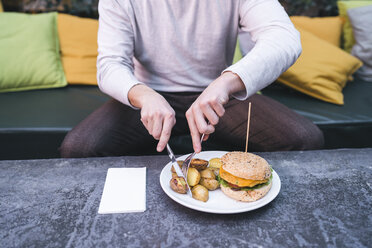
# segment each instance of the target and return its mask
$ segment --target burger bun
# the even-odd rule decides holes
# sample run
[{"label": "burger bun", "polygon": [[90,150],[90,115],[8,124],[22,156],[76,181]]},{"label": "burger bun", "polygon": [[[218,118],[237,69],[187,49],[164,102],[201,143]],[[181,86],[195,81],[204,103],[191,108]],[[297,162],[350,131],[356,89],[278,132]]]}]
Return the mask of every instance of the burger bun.
[{"label": "burger bun", "polygon": [[239,190],[237,191],[232,189],[228,187],[226,187],[221,184],[221,189],[223,193],[229,197],[238,201],[247,202],[251,202],[256,201],[260,199],[268,193],[271,188],[272,184],[272,183],[271,179],[268,185],[263,186],[260,188],[252,190]]}]

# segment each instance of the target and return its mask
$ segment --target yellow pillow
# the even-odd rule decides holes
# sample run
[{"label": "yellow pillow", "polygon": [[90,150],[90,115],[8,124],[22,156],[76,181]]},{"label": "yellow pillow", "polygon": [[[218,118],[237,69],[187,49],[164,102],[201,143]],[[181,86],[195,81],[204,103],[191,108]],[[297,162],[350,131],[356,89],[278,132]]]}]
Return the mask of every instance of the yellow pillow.
[{"label": "yellow pillow", "polygon": [[363,1],[339,1],[337,2],[339,10],[339,15],[344,19],[343,32],[343,48],[348,52],[350,52],[355,42],[353,34],[352,27],[347,14],[347,10],[351,8],[361,7],[363,6],[372,5],[372,1],[365,0]]},{"label": "yellow pillow", "polygon": [[307,31],[328,42],[340,48],[340,42],[343,22],[341,17],[320,17],[312,18],[304,16],[293,16],[289,17],[295,26]]},{"label": "yellow pillow", "polygon": [[60,42],[61,56],[66,78],[69,84],[82,84],[97,85],[96,74],[96,61],[98,53],[97,51],[98,47],[97,43],[98,21],[93,19],[76,17],[71,15],[63,14],[58,14],[58,29]]},{"label": "yellow pillow", "polygon": [[288,86],[313,97],[324,101],[341,105],[344,104],[342,91],[347,81],[356,70],[362,66],[362,62],[355,57],[319,38],[307,31],[298,28],[301,35],[301,40],[303,51],[300,57],[292,67],[291,67],[279,77],[278,81]]},{"label": "yellow pillow", "polygon": [[3,12],[3,8],[2,5],[1,0],[0,1],[0,13]]}]

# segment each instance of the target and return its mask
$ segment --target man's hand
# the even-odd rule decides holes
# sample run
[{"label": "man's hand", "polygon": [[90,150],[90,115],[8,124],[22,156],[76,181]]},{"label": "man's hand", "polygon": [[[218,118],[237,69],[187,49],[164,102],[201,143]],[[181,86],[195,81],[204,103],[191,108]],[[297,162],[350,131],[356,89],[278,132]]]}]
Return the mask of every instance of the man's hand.
[{"label": "man's hand", "polygon": [[157,140],[159,140],[157,147],[157,151],[160,152],[164,149],[170,137],[172,129],[176,122],[175,116],[175,112],[166,100],[159,94],[155,91],[148,87],[144,85],[136,85],[129,90],[128,96],[129,100],[133,106],[141,109],[141,120],[144,125],[150,134]]},{"label": "man's hand", "polygon": [[245,89],[245,86],[239,77],[233,73],[229,72],[225,72],[208,86],[186,112],[186,116],[192,138],[194,151],[199,153],[201,150],[200,134],[205,134],[204,140],[208,139],[209,134],[213,133],[215,130],[214,126],[218,124],[219,118],[223,116],[225,112],[225,109],[223,105],[227,103],[231,94]]}]

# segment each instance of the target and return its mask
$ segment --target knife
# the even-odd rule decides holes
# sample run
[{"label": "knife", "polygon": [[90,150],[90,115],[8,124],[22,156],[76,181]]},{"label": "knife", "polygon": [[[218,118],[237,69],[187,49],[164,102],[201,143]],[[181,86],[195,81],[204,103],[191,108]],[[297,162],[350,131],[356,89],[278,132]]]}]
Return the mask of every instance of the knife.
[{"label": "knife", "polygon": [[[167,144],[167,149],[169,157],[171,158],[172,164],[175,170],[177,175],[184,178],[187,186],[187,194],[192,197],[192,196],[189,185],[188,186],[187,179],[187,174],[184,174],[183,171],[181,171],[180,167],[177,162],[173,152],[168,143]],[[186,172],[184,173],[187,173],[187,169]]]},{"label": "knife", "polygon": [[[182,166],[181,166],[183,174],[188,174],[188,172],[191,162],[193,158],[196,154],[196,152],[194,152],[188,156],[183,162]],[[205,135],[206,134],[202,134],[200,141],[200,143],[202,143]],[[209,125],[209,122],[208,123]]]}]

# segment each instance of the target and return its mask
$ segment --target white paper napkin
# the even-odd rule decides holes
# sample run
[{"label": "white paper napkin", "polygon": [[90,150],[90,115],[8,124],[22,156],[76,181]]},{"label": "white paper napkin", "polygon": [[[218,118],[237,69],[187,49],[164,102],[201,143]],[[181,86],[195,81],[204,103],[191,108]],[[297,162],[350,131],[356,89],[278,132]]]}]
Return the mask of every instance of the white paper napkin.
[{"label": "white paper napkin", "polygon": [[146,168],[145,167],[141,168],[109,168],[107,174],[102,196],[98,212],[100,214],[119,213],[142,212],[146,211]]}]

